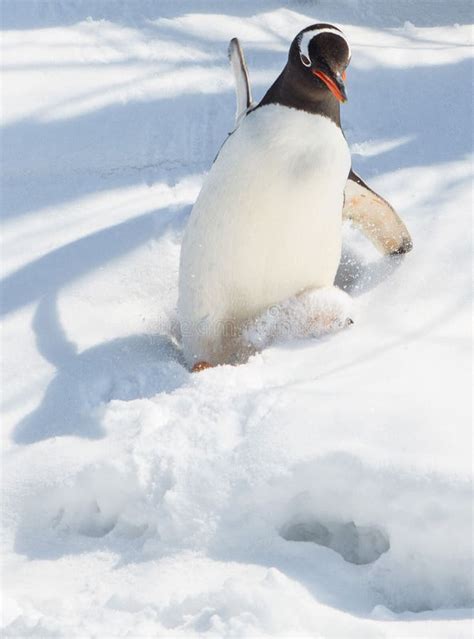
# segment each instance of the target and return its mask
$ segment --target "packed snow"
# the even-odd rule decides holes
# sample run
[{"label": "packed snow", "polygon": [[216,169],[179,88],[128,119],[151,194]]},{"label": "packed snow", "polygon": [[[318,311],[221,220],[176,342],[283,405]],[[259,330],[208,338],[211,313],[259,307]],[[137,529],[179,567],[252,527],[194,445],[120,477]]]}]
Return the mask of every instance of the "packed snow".
[{"label": "packed snow", "polygon": [[[3,633],[5,637],[224,637],[287,636],[385,638],[472,637],[473,588],[470,281],[472,189],[472,4],[468,2],[345,0],[334,1],[100,0],[4,0],[2,7],[2,108],[3,576]],[[237,35],[246,53],[255,99],[259,99],[284,65],[290,41],[301,28],[318,21],[335,23],[348,35],[353,53],[342,116],[356,171],[395,206],[413,236],[414,250],[404,257],[382,257],[359,232],[347,225],[337,283],[351,298],[352,327],[293,340],[284,335],[241,366],[221,366],[192,375],[184,365],[176,335],[178,261],[183,228],[208,168],[234,122],[235,98],[227,56],[227,41]],[[264,347],[270,316],[255,336]],[[297,325],[297,308],[289,314]]]}]

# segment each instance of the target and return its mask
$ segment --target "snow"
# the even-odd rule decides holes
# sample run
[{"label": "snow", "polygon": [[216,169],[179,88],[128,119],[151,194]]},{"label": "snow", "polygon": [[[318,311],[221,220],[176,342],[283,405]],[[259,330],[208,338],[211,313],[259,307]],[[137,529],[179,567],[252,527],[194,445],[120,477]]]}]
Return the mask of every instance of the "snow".
[{"label": "snow", "polygon": [[244,333],[245,339],[260,351],[274,343],[292,341],[298,338],[313,337],[319,337],[349,326],[353,324],[352,311],[352,298],[340,288],[334,287],[324,287],[322,288],[309,290],[295,297],[287,299],[280,303],[270,307],[246,326]]},{"label": "snow", "polygon": [[[3,531],[4,637],[301,636],[324,637],[472,637],[473,582],[470,283],[472,187],[472,6],[468,1],[380,3],[374,0],[260,2],[172,1],[2,2],[2,169]],[[226,45],[233,35],[241,38],[257,100],[282,67],[290,41],[300,29],[318,20],[337,23],[354,49],[342,117],[357,172],[396,207],[412,234],[415,249],[405,257],[384,258],[354,229],[345,227],[343,259],[336,282],[351,295],[355,324],[346,330],[312,339],[281,340],[239,367],[224,366],[190,375],[175,340],[178,259],[183,228],[205,174],[233,122],[235,105]]]}]

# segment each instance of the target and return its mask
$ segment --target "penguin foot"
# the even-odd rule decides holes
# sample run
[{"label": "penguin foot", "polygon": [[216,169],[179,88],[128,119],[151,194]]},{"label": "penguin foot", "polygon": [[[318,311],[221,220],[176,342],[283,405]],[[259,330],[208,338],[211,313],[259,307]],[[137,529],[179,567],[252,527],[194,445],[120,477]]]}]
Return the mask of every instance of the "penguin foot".
[{"label": "penguin foot", "polygon": [[307,335],[316,337],[320,335],[333,332],[347,328],[354,324],[354,320],[350,317],[346,317],[331,313],[326,313],[323,311],[309,318],[307,324]]},{"label": "penguin foot", "polygon": [[204,370],[212,367],[213,366],[209,363],[205,361],[199,361],[193,365],[191,372],[195,373],[196,372],[200,372]]},{"label": "penguin foot", "polygon": [[271,307],[249,324],[244,331],[244,336],[248,342],[258,349],[265,348],[276,340],[297,339],[309,337],[318,337],[349,326],[355,322],[350,315],[352,302],[350,296],[336,287],[332,286],[318,289],[311,289]]},{"label": "penguin foot", "polygon": [[307,328],[308,336],[314,336],[314,337],[346,328],[352,325],[354,321],[350,315],[352,303],[351,298],[343,291],[334,286],[321,289],[317,289],[308,291],[303,294],[305,306],[307,310],[308,318]]}]

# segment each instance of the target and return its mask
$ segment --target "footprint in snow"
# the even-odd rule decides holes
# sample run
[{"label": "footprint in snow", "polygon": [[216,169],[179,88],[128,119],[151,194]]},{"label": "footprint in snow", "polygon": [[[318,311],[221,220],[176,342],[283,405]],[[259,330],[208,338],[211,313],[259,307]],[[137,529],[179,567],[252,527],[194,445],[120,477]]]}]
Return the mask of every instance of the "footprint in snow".
[{"label": "footprint in snow", "polygon": [[374,526],[357,526],[352,522],[343,523],[337,522],[327,522],[323,523],[313,519],[303,522],[292,523],[285,526],[281,532],[281,536],[288,541],[310,542],[330,548],[341,555],[348,562],[359,565],[369,564],[377,560],[381,555],[389,550],[390,546],[389,539],[381,530]]}]

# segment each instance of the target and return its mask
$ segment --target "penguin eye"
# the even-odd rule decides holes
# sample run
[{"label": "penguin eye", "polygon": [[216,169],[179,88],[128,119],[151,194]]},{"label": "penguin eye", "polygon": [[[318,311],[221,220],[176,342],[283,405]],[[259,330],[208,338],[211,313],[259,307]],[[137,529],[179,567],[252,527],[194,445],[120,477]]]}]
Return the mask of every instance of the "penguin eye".
[{"label": "penguin eye", "polygon": [[300,53],[300,59],[304,66],[309,67],[311,66],[311,62],[305,54]]}]

